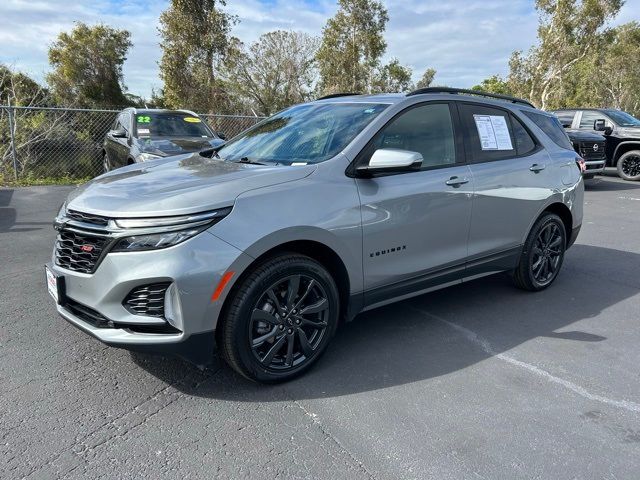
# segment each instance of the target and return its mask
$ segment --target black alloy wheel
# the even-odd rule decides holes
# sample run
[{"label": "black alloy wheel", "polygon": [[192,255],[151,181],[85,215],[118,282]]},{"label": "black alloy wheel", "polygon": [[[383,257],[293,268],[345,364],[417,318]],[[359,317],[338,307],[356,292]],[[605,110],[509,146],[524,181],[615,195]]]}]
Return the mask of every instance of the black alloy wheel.
[{"label": "black alloy wheel", "polygon": [[534,225],[525,242],[518,265],[513,273],[513,279],[516,286],[524,290],[537,291],[547,288],[557,278],[563,262],[567,244],[567,236],[564,224],[558,215],[548,212],[542,215]]},{"label": "black alloy wheel", "polygon": [[250,271],[233,287],[220,320],[217,341],[222,356],[232,368],[251,380],[267,383],[286,381],[302,373],[315,363],[325,350],[337,327],[339,314],[339,296],[336,284],[331,275],[325,267],[311,258],[295,253],[280,255],[267,260]]},{"label": "black alloy wheel", "polygon": [[618,161],[617,168],[619,176],[625,180],[634,181],[640,180],[640,151],[631,151],[622,155]]},{"label": "black alloy wheel", "polygon": [[564,251],[562,247],[565,241],[564,236],[557,224],[552,222],[547,224],[540,230],[535,243],[530,260],[532,273],[534,278],[539,285],[544,286],[551,282],[557,274]]},{"label": "black alloy wheel", "polygon": [[276,370],[289,370],[313,358],[328,328],[329,301],[323,287],[310,276],[298,273],[273,284],[261,295],[252,312],[249,333],[249,339],[254,356],[264,367]]}]

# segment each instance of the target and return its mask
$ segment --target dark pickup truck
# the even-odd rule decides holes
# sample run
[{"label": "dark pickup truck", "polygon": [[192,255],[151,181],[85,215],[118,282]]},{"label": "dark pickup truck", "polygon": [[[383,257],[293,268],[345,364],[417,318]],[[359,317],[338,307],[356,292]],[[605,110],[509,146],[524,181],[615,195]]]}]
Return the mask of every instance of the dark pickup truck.
[{"label": "dark pickup truck", "polygon": [[565,109],[553,111],[565,128],[570,129],[567,133],[571,136],[570,131],[574,131],[603,134],[605,139],[606,166],[617,168],[618,175],[625,180],[640,180],[640,120],[623,111],[612,109],[582,108],[584,109]]},{"label": "dark pickup truck", "polygon": [[585,161],[585,165],[586,169],[583,174],[583,179],[591,179],[604,171],[606,164],[606,155],[605,151],[606,145],[606,140],[602,135],[578,130],[566,129],[566,132],[575,150]]}]

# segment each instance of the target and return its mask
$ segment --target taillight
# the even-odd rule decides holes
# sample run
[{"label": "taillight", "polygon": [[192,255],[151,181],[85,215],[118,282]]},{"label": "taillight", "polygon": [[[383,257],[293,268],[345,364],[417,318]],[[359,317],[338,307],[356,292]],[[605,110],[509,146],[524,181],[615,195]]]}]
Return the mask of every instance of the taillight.
[{"label": "taillight", "polygon": [[581,173],[583,173],[587,170],[585,161],[582,157],[578,156],[576,156],[575,160],[577,165],[579,168]]}]

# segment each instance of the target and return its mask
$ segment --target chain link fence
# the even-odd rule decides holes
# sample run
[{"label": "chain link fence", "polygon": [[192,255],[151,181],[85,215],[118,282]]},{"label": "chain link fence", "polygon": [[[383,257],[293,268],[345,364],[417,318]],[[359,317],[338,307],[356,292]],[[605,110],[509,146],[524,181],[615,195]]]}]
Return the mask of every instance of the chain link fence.
[{"label": "chain link fence", "polygon": [[[0,184],[14,181],[29,182],[73,182],[87,180],[102,173],[103,167],[103,142],[106,134],[112,128],[119,110],[111,110],[0,106]],[[215,132],[219,132],[230,138],[259,122],[263,117],[203,114],[201,116]]]}]

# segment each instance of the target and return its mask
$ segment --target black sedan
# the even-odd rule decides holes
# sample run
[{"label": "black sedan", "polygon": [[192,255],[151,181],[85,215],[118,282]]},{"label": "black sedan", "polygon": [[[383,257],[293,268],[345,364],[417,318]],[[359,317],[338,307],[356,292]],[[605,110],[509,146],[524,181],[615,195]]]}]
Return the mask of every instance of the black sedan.
[{"label": "black sedan", "polygon": [[105,171],[130,164],[152,160],[174,155],[207,149],[218,146],[224,142],[223,135],[214,133],[204,121],[193,112],[181,110],[140,109],[128,108],[119,113],[113,126],[106,136],[103,148],[103,162]]}]

